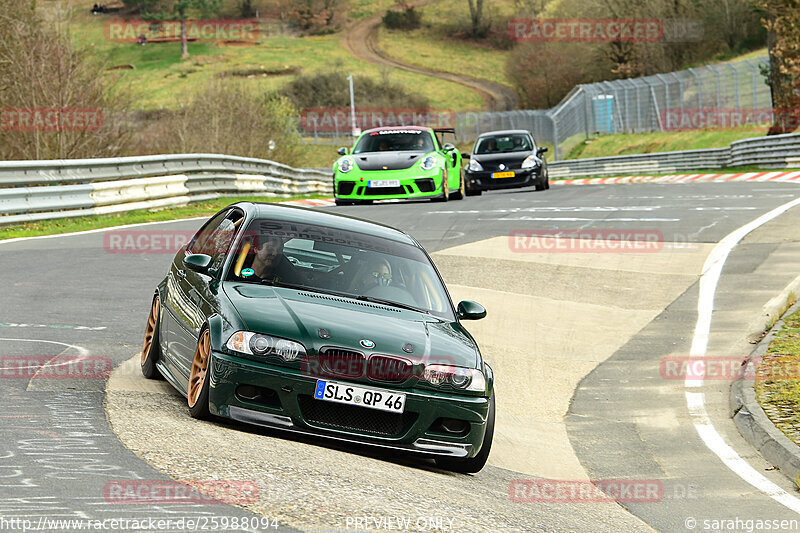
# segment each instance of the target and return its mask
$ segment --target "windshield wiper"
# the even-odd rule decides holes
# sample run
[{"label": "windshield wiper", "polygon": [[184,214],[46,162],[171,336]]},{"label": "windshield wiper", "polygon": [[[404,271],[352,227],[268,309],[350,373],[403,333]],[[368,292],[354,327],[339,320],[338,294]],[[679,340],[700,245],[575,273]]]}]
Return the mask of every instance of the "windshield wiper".
[{"label": "windshield wiper", "polygon": [[265,279],[260,282],[266,285],[301,290],[309,290],[313,291],[314,289],[310,287],[303,285],[289,283],[281,281],[276,281]]},{"label": "windshield wiper", "polygon": [[363,301],[367,301],[373,303],[386,305],[427,314],[431,314],[430,311],[406,304],[374,297],[361,295],[356,297],[357,300]]}]

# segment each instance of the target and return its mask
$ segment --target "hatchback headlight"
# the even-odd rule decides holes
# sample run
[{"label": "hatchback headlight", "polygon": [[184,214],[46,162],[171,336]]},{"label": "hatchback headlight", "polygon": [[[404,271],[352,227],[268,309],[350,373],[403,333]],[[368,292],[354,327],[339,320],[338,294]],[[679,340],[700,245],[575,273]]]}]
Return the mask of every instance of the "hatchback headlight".
[{"label": "hatchback headlight", "polygon": [[434,168],[436,164],[436,158],[433,156],[429,155],[422,160],[421,164],[421,168],[424,170],[428,171]]},{"label": "hatchback headlight", "polygon": [[521,166],[522,169],[536,168],[541,165],[541,161],[534,155],[529,155],[523,162]]},{"label": "hatchback headlight", "polygon": [[353,161],[348,158],[344,158],[339,161],[338,166],[338,170],[342,173],[347,173],[353,169]]},{"label": "hatchback headlight", "polygon": [[436,386],[447,385],[460,390],[479,392],[484,392],[486,389],[486,383],[483,374],[480,370],[467,368],[444,365],[428,365],[424,371],[423,378],[431,384]]},{"label": "hatchback headlight", "polygon": [[484,170],[482,166],[477,160],[471,158],[468,168],[471,171],[477,172],[482,171]]},{"label": "hatchback headlight", "polygon": [[226,343],[226,347],[232,351],[257,356],[277,356],[287,362],[295,361],[302,356],[307,355],[303,345],[297,342],[289,340],[251,332],[240,331],[233,334]]}]

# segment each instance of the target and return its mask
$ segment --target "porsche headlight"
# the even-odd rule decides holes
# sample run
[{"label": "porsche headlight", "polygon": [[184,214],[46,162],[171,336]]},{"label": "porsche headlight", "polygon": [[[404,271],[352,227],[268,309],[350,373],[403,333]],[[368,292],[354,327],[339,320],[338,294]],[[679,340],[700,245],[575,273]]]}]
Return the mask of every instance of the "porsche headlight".
[{"label": "porsche headlight", "polygon": [[484,170],[482,166],[477,160],[471,158],[468,168],[471,171],[477,172],[482,171]]},{"label": "porsche headlight", "polygon": [[433,156],[429,155],[422,160],[421,164],[421,168],[424,170],[428,171],[432,169],[436,166],[436,158]]},{"label": "porsche headlight", "polygon": [[541,165],[541,161],[534,155],[529,155],[523,162],[521,166],[522,169],[536,168]]},{"label": "porsche headlight", "polygon": [[339,172],[343,173],[347,173],[353,169],[353,161],[348,158],[344,158],[339,161],[338,166]]},{"label": "porsche headlight", "polygon": [[297,342],[289,340],[251,332],[240,331],[233,334],[226,343],[226,347],[232,351],[251,355],[264,357],[269,356],[277,356],[287,362],[291,362],[307,354],[303,345]]},{"label": "porsche headlight", "polygon": [[446,365],[428,365],[424,371],[423,378],[431,384],[436,386],[447,385],[460,390],[479,392],[484,392],[486,389],[486,382],[482,372],[480,370]]}]

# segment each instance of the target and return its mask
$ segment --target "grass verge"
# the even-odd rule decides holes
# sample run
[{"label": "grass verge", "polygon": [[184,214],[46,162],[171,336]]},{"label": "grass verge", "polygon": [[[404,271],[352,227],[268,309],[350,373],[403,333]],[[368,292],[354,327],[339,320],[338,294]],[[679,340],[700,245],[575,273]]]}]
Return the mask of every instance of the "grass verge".
[{"label": "grass verge", "polygon": [[579,142],[568,151],[567,159],[578,159],[637,154],[727,147],[732,141],[764,136],[767,128],[763,126],[743,126],[736,128],[720,128],[700,130],[668,132],[659,132],[632,134],[618,134],[602,135]]},{"label": "grass verge", "polygon": [[300,199],[323,198],[319,195],[305,195],[307,196],[285,197],[251,196],[243,197],[221,197],[216,199],[194,203],[185,206],[154,209],[146,209],[106,215],[97,215],[40,221],[0,226],[0,240],[17,238],[77,232],[130,224],[175,220],[179,219],[206,216],[210,216],[229,204],[241,201],[266,202],[279,202]]},{"label": "grass verge", "polygon": [[[758,401],[772,422],[794,442],[800,444],[800,393],[800,310],[784,319],[784,324],[771,343],[759,366],[756,376],[755,390]],[[791,294],[789,302],[797,299]]]}]

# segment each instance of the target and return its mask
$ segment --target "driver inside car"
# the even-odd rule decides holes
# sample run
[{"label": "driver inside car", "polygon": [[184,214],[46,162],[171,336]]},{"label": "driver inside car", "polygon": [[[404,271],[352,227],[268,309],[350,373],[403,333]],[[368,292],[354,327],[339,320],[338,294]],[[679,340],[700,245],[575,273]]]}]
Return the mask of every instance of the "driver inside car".
[{"label": "driver inside car", "polygon": [[391,283],[392,277],[392,272],[390,263],[384,258],[372,258],[366,262],[362,268],[358,277],[355,289],[359,294],[363,294],[376,287],[383,286],[387,286]]},{"label": "driver inside car", "polygon": [[283,253],[285,239],[273,236],[259,236],[252,244],[254,252],[249,268],[241,269],[240,276],[250,281],[292,282],[296,282],[296,275],[295,268]]}]

